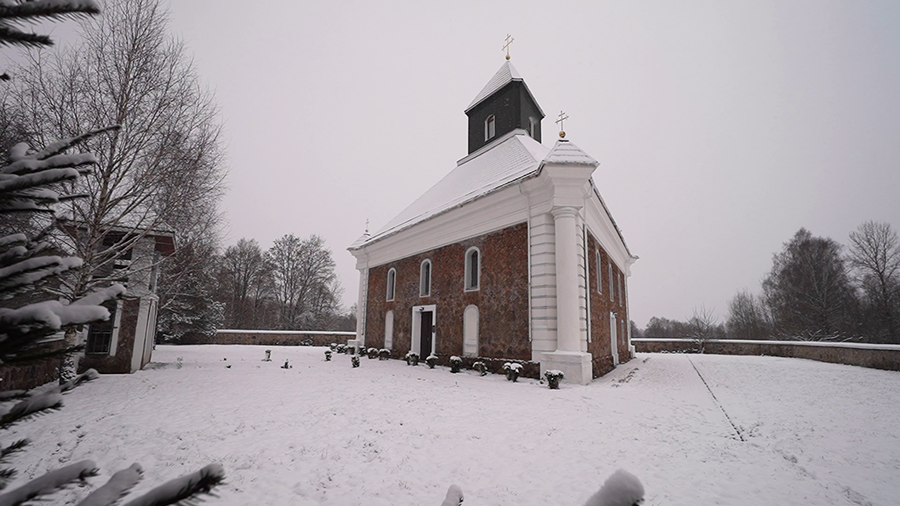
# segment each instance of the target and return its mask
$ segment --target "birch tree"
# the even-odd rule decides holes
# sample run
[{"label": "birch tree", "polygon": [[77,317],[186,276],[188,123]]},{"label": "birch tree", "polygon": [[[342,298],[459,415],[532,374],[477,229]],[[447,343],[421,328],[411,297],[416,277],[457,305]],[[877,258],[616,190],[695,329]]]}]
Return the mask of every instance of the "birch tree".
[{"label": "birch tree", "polygon": [[773,266],[763,283],[765,299],[771,311],[776,330],[782,338],[812,340],[846,340],[857,336],[854,291],[841,252],[841,246],[832,239],[813,236],[808,230],[801,228],[773,259]]},{"label": "birch tree", "polygon": [[850,245],[847,259],[854,272],[859,285],[862,291],[869,321],[868,326],[873,340],[880,342],[900,343],[900,240],[889,224],[871,221],[861,224],[850,236]]},{"label": "birch tree", "polygon": [[96,170],[72,185],[72,192],[88,194],[90,198],[69,203],[65,212],[70,224],[66,245],[85,261],[85,266],[59,295],[76,297],[104,279],[97,275],[123,255],[148,232],[165,230],[187,239],[200,230],[215,227],[216,208],[223,189],[223,173],[216,108],[210,93],[204,89],[182,43],[167,34],[168,17],[158,0],[110,0],[103,14],[84,24],[82,45],[60,51],[30,51],[25,64],[16,69],[12,101],[26,122],[33,144],[44,145],[47,139],[110,124],[122,125],[113,135],[92,139],[87,146],[99,158]]}]

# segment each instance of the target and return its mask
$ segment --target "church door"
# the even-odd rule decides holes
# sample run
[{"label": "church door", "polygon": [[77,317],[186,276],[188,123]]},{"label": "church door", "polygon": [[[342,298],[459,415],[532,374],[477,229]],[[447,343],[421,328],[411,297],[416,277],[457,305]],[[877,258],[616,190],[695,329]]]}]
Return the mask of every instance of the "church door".
[{"label": "church door", "polygon": [[425,311],[421,313],[420,342],[420,357],[424,359],[432,353],[433,325],[433,313],[429,311]]}]

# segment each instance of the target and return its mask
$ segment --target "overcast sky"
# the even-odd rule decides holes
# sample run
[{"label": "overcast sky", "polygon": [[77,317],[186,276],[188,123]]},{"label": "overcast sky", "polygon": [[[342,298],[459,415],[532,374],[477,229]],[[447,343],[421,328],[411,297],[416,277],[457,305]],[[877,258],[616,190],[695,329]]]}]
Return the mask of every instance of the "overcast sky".
[{"label": "overcast sky", "polygon": [[866,219],[900,224],[900,1],[832,1],[488,2],[484,1],[402,2],[284,1],[261,6],[230,0],[170,0],[172,30],[188,44],[200,74],[215,93],[225,124],[230,188],[223,204],[229,223],[225,245],[253,237],[266,249],[283,234],[322,235],[334,253],[347,307],[357,300],[358,274],[346,248],[364,232],[367,219],[375,232],[445,174],[467,153],[465,108],[504,62],[503,38],[513,34],[512,60],[548,117],[542,121],[546,146],[556,141],[554,119],[561,109],[568,113],[567,138],[602,163],[593,177],[637,261],[632,268],[629,289],[632,319],[643,327],[651,316],[685,319],[700,305],[716,311],[724,322],[728,301],[741,287],[759,291],[760,280],[771,267],[772,255],[801,227],[846,244],[848,234]]}]

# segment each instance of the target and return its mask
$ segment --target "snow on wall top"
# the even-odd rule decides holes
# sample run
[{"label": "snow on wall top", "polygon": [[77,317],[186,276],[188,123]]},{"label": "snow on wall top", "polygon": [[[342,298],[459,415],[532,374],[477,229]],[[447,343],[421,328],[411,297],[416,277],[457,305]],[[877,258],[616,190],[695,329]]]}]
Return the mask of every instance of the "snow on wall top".
[{"label": "snow on wall top", "polygon": [[380,230],[367,238],[363,236],[349,248],[356,249],[439,214],[450,209],[488,194],[511,182],[535,173],[549,150],[533,139],[522,130],[515,130],[499,139],[485,150],[480,150],[461,160],[458,166],[394,218]]},{"label": "snow on wall top", "polygon": [[546,164],[580,164],[598,166],[599,162],[583,151],[575,145],[567,140],[561,138],[542,161]]}]

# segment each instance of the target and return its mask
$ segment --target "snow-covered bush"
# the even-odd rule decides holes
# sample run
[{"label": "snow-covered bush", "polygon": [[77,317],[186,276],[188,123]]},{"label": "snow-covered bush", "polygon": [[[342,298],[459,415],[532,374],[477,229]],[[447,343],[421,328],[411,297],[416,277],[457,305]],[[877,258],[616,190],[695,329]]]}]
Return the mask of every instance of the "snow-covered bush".
[{"label": "snow-covered bush", "polygon": [[369,359],[374,359],[378,357],[378,353],[379,351],[377,348],[371,347],[367,349],[367,355]]},{"label": "snow-covered bush", "polygon": [[333,342],[329,344],[331,351],[337,351],[337,348],[338,344]]},{"label": "snow-covered bush", "polygon": [[509,381],[516,382],[523,368],[522,364],[506,362],[502,367],[502,369],[505,373]]},{"label": "snow-covered bush", "polygon": [[559,370],[547,370],[544,375],[548,382],[549,389],[558,389],[560,380],[564,378],[564,373]]},{"label": "snow-covered bush", "polygon": [[360,366],[360,357],[354,354],[351,358],[352,368],[356,368]]},{"label": "snow-covered bush", "polygon": [[386,360],[390,359],[391,354],[390,350],[386,349],[387,348],[383,348],[379,350],[378,355],[379,360]]},{"label": "snow-covered bush", "polygon": [[284,365],[280,367],[286,369],[292,368],[289,363],[289,360],[286,359]]},{"label": "snow-covered bush", "polygon": [[472,364],[472,368],[480,373],[481,376],[485,376],[488,372],[487,366],[486,366],[484,362],[480,361],[477,361]]},{"label": "snow-covered bush", "polygon": [[644,489],[642,484],[636,476],[620,468],[612,474],[604,483],[600,490],[588,499],[584,506],[604,506],[617,505],[630,506],[642,504],[644,497]]},{"label": "snow-covered bush", "polygon": [[460,371],[460,367],[462,363],[462,359],[458,356],[451,356],[449,361],[451,368],[451,373],[457,373]]},{"label": "snow-covered bush", "polygon": [[344,344],[338,344],[335,351],[339,354],[345,354],[347,350],[347,346]]},{"label": "snow-covered bush", "polygon": [[420,358],[418,353],[412,351],[408,351],[405,357],[407,364],[407,365],[416,366],[418,365],[419,359]]},{"label": "snow-covered bush", "polygon": [[426,363],[430,369],[434,369],[434,368],[437,363],[438,357],[434,353],[430,353],[428,357],[426,357]]},{"label": "snow-covered bush", "polygon": [[271,351],[272,350],[269,349],[265,350],[265,358],[262,360],[265,361],[271,361]]},{"label": "snow-covered bush", "polygon": [[331,361],[332,357],[332,351],[330,350],[325,350],[325,361]]}]

